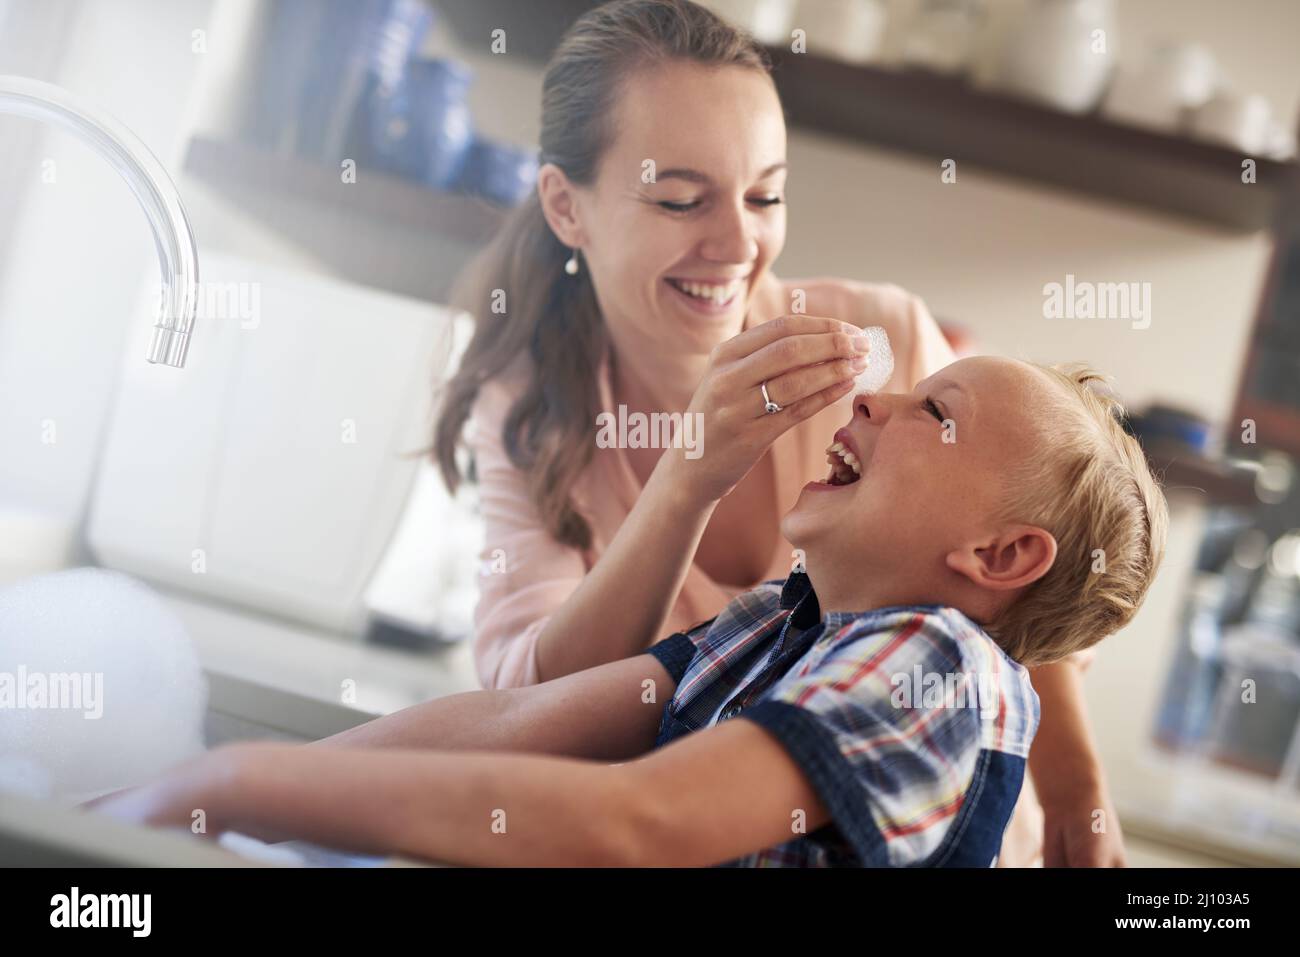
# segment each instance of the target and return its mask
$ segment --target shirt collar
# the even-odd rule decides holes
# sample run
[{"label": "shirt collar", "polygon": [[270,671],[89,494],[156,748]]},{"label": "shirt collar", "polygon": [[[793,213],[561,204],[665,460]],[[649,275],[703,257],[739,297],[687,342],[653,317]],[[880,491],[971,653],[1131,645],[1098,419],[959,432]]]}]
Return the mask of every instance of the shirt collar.
[{"label": "shirt collar", "polygon": [[801,629],[809,628],[821,621],[821,613],[819,603],[809,578],[805,572],[795,569],[788,577],[783,587],[780,599],[780,608],[792,611],[788,618],[794,626]]}]

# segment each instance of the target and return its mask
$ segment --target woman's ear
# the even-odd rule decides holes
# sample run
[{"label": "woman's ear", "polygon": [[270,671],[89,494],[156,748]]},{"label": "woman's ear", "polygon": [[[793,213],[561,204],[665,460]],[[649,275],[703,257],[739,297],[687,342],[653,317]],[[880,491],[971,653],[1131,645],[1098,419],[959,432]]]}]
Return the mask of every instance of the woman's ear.
[{"label": "woman's ear", "polygon": [[1057,551],[1057,543],[1050,533],[1036,526],[1019,525],[1004,529],[995,537],[982,543],[975,542],[953,550],[946,557],[946,566],[981,587],[997,591],[1018,589],[1031,584],[1044,576],[1053,565]]},{"label": "woman's ear", "polygon": [[554,164],[546,163],[539,169],[537,187],[540,204],[546,221],[559,241],[570,248],[581,248],[587,240],[581,226],[577,198],[577,190],[562,170]]}]

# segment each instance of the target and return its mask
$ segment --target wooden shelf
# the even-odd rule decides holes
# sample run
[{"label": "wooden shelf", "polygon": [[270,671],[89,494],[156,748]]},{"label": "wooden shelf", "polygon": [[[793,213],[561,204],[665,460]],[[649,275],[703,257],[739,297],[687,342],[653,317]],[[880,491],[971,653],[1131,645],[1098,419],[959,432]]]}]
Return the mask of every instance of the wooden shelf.
[{"label": "wooden shelf", "polygon": [[243,143],[196,138],[189,145],[183,172],[213,189],[232,208],[253,212],[259,225],[308,255],[330,274],[355,283],[441,304],[449,300],[456,276],[497,230],[507,211],[481,198],[437,191],[362,167],[355,183],[344,184],[337,169]]},{"label": "wooden shelf", "polygon": [[601,0],[452,0],[425,0],[469,47],[487,51],[495,29],[505,30],[507,56],[519,56],[539,62],[547,60],[570,25],[586,11],[599,5]]},{"label": "wooden shelf", "polygon": [[[925,157],[934,164],[937,183],[942,159],[956,159],[959,171],[965,165],[1063,189],[1139,209],[1155,211],[1237,231],[1251,231],[1268,227],[1285,195],[1300,182],[1300,164],[1257,158],[1256,183],[1241,183],[1243,155],[1236,150],[1112,122],[1097,115],[1074,116],[1000,94],[978,91],[962,80],[915,71],[894,71],[854,65],[771,47],[775,79],[791,125]],[[525,4],[504,0],[434,0],[434,4],[466,43],[486,46],[492,29],[506,28],[510,52],[537,60],[548,58],[566,28],[594,3],[583,0],[538,0]]]},{"label": "wooden shelf", "polygon": [[361,168],[355,183],[342,183],[339,170],[245,144],[197,137],[191,141],[184,165],[185,172],[226,191],[268,192],[295,197],[362,218],[429,231],[473,247],[488,242],[504,218],[505,211],[486,200],[457,193],[440,192],[400,178]]},{"label": "wooden shelf", "polygon": [[1116,123],[1095,115],[1071,115],[1007,96],[979,91],[962,81],[915,71],[895,72],[780,52],[775,54],[777,83],[790,120],[798,125],[932,158],[937,180],[943,158],[983,169],[1108,200],[1238,230],[1257,230],[1270,225],[1282,200],[1300,179],[1296,165],[1256,157],[1256,183],[1242,183],[1242,153],[1220,146]]},{"label": "wooden shelf", "polygon": [[1257,442],[1262,447],[1285,452],[1293,456],[1300,456],[1300,409],[1244,393],[1239,399],[1232,421],[1239,422],[1250,418],[1255,424]]},{"label": "wooden shelf", "polygon": [[1179,444],[1155,441],[1143,443],[1153,472],[1169,495],[1191,492],[1208,504],[1224,506],[1254,506],[1260,504],[1255,489],[1255,473],[1251,469],[1211,459],[1201,456]]}]

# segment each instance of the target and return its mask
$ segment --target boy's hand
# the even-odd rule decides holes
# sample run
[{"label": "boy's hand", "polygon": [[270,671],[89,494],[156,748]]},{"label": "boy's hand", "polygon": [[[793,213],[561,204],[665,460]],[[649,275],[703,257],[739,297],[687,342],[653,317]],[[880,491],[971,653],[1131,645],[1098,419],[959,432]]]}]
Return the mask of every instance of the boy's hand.
[{"label": "boy's hand", "polygon": [[128,823],[157,827],[175,827],[193,831],[194,811],[204,811],[204,827],[195,833],[216,838],[222,829],[216,821],[212,798],[221,782],[230,774],[231,762],[235,760],[234,749],[227,747],[210,752],[174,769],[159,779],[143,785],[115,791],[82,805],[84,809]]},{"label": "boy's hand", "polygon": [[[855,376],[866,367],[868,347],[858,328],[835,319],[802,315],[787,315],[759,324],[722,343],[712,352],[708,369],[694,395],[686,415],[700,414],[704,437],[700,455],[692,461],[677,449],[670,462],[674,480],[693,501],[706,504],[720,500],[746,476],[780,434],[851,392]],[[766,414],[761,388],[765,382],[770,400],[782,408],[778,413]]]}]

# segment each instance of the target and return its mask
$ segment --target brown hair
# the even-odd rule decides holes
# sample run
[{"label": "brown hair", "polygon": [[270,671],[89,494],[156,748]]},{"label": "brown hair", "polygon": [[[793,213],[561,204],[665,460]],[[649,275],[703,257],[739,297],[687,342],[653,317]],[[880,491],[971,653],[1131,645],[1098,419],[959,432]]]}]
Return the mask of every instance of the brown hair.
[{"label": "brown hair", "polygon": [[1092,646],[1128,623],[1139,608],[1163,558],[1168,522],[1168,505],[1137,440],[1124,429],[1124,407],[1114,395],[1102,389],[1104,377],[1082,366],[1038,367],[1061,388],[1062,412],[1042,456],[1010,475],[1011,488],[1023,490],[1002,516],[1004,520],[1034,524],[1052,533],[1058,544],[1056,560],[1046,575],[1033,584],[986,629],[1012,658],[1029,667],[1046,664]]},{"label": "brown hair", "polygon": [[[561,543],[586,549],[590,543],[590,526],[574,507],[568,492],[593,455],[592,431],[598,410],[597,375],[606,342],[604,325],[588,274],[568,276],[563,267],[571,252],[551,233],[535,191],[509,218],[495,239],[458,280],[452,304],[476,317],[476,328],[456,374],[446,384],[435,428],[432,454],[453,493],[465,475],[457,458],[468,418],[483,384],[506,373],[524,377],[525,388],[506,416],[502,438],[511,462],[527,474],[532,499],[548,532]],[[590,185],[613,134],[610,120],[620,87],[632,70],[677,59],[712,66],[735,66],[767,72],[770,66],[762,49],[746,34],[689,0],[621,0],[588,11],[568,30],[547,67],[543,84],[540,161],[557,165],[575,184]],[[496,290],[505,291],[506,315],[483,315]]]}]

